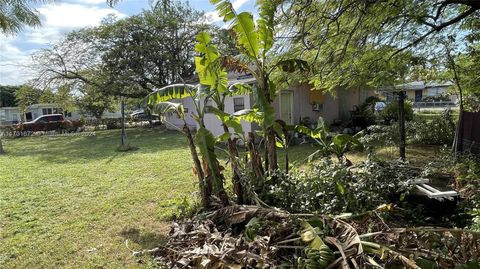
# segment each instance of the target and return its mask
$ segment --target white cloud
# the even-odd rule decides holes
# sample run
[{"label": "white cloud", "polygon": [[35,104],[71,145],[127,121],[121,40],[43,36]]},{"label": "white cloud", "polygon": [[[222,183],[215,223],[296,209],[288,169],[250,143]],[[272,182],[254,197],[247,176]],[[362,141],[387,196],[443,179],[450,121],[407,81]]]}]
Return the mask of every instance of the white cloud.
[{"label": "white cloud", "polygon": [[[207,22],[211,23],[218,22],[223,20],[224,19],[220,17],[217,11],[212,11],[205,13],[205,15]],[[251,0],[236,0],[232,2],[232,5],[235,10],[239,8],[245,4],[246,3],[250,1]]]},{"label": "white cloud", "polygon": [[[24,66],[29,64],[31,58],[30,55],[40,48],[53,43],[61,39],[66,33],[79,28],[99,25],[105,16],[112,14],[120,18],[126,17],[126,15],[116,10],[110,8],[94,6],[87,6],[91,4],[99,3],[100,0],[82,0],[86,5],[67,3],[51,4],[47,4],[37,8],[43,25],[39,28],[27,28],[21,33],[14,37],[6,37],[0,33],[0,84],[20,84],[25,82],[31,78],[31,72],[27,72]],[[103,4],[105,0],[101,0]]]},{"label": "white cloud", "polygon": [[49,4],[37,9],[42,17],[43,26],[49,27],[68,28],[78,28],[88,26],[94,26],[100,24],[101,19],[110,14],[113,14],[120,18],[126,17],[125,15],[111,8],[103,8],[92,6],[87,6],[78,4],[63,3],[59,4]]},{"label": "white cloud", "polygon": [[105,4],[106,2],[106,0],[77,0],[76,2],[83,4],[92,4],[96,5]]},{"label": "white cloud", "polygon": [[104,17],[111,14],[119,18],[123,18],[127,16],[113,9],[107,8],[103,8],[92,6],[87,6],[76,4],[63,3],[59,4],[48,4],[37,9],[40,14],[42,22],[42,27],[35,29],[30,29],[25,32],[26,42],[41,44],[49,44],[59,40],[63,35],[70,31],[84,27],[99,25]]},{"label": "white cloud", "polygon": [[30,56],[28,55],[34,51],[29,50],[23,51],[13,45],[13,38],[0,35],[1,42],[0,43],[0,85],[12,85],[21,84],[30,78],[31,72],[25,67],[30,61]]}]

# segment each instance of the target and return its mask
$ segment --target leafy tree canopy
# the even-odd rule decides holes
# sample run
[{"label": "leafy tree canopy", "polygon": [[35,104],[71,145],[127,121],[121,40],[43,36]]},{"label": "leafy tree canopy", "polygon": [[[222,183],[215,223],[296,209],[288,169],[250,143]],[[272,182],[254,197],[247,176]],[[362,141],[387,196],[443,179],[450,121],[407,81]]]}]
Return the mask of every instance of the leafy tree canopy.
[{"label": "leafy tree canopy", "polygon": [[[374,1],[348,0],[346,1],[306,1],[302,4],[297,1],[287,2],[287,7],[283,13],[281,22],[284,27],[284,36],[285,42],[289,47],[289,53],[301,56],[313,64],[314,72],[305,79],[311,82],[318,88],[331,89],[339,85],[353,85],[370,81],[368,76],[363,76],[357,72],[366,71],[376,73],[375,67],[381,70],[386,62],[393,60],[394,65],[398,65],[400,55],[405,52],[418,56],[423,56],[435,50],[436,44],[430,42],[434,36],[447,30],[460,29],[467,35],[474,31],[471,20],[479,15],[480,1],[435,0],[431,1],[403,0],[399,1]],[[360,75],[358,80],[351,76]]]},{"label": "leafy tree canopy", "polygon": [[0,107],[12,107],[16,106],[15,93],[20,87],[18,86],[1,86],[0,84]]}]

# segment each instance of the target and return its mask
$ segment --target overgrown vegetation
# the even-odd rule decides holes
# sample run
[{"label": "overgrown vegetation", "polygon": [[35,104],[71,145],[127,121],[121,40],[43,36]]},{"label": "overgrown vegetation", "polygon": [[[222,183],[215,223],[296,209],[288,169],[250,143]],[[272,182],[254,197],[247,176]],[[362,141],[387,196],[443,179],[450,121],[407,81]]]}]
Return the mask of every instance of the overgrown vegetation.
[{"label": "overgrown vegetation", "polygon": [[[447,155],[442,166],[435,164],[426,169],[411,166],[406,159],[406,142],[426,144],[452,144],[455,123],[448,110],[434,121],[415,120],[411,103],[406,100],[405,83],[411,80],[432,77],[453,80],[460,100],[460,122],[465,108],[473,107],[479,89],[474,70],[478,63],[478,15],[480,5],[473,1],[403,1],[393,4],[389,1],[257,1],[258,19],[249,12],[237,12],[229,0],[211,0],[219,16],[227,23],[227,34],[211,35],[217,29],[202,23],[202,14],[178,2],[158,1],[151,10],[119,21],[109,17],[99,26],[73,32],[60,42],[36,55],[34,59],[39,75],[34,83],[45,88],[41,95],[69,97],[73,91],[83,98],[76,104],[99,119],[116,98],[122,97],[122,116],[125,98],[143,98],[143,108],[150,114],[174,113],[185,122],[181,130],[186,140],[197,182],[201,206],[189,222],[174,224],[172,236],[166,246],[145,251],[158,255],[160,263],[176,269],[188,266],[219,267],[234,266],[241,267],[351,268],[368,267],[393,268],[397,266],[412,268],[427,267],[450,268],[478,263],[478,233],[451,227],[479,229],[478,160],[461,155]],[[276,119],[273,105],[282,86],[299,82],[312,85],[314,90],[333,91],[362,87],[382,89],[398,97],[381,112],[384,122],[398,124],[371,127],[355,136],[330,132],[320,119],[314,130],[304,126],[292,126]],[[434,181],[446,169],[453,169],[446,179],[456,179],[456,188],[463,199],[460,210],[441,215],[434,223],[420,206],[404,207],[414,190],[414,180],[425,176]],[[308,135],[318,150],[311,155],[311,163],[302,168],[291,166],[289,161],[290,139],[296,132]],[[255,101],[252,107],[232,115],[225,112],[225,99],[237,94],[251,94]],[[420,44],[431,45],[437,40],[445,40],[446,61],[437,61],[425,55],[426,49],[413,49]],[[386,144],[398,146],[401,161],[381,160],[371,155]],[[22,114],[39,91],[24,85],[18,92]],[[347,158],[347,152],[365,145],[371,154],[366,162],[354,164]],[[206,113],[216,114],[225,133],[215,137],[205,124]],[[371,99],[358,109],[365,122],[358,126],[364,127],[374,122],[372,106],[376,100]],[[254,84],[228,83],[228,71],[247,73],[255,79]],[[184,106],[177,99],[190,98],[194,106],[193,113],[188,115]],[[245,133],[240,121],[258,124],[259,131]],[[467,50],[456,55],[455,38],[462,39]],[[410,227],[420,224],[427,225],[440,223],[448,227],[437,229]],[[279,167],[278,148],[285,150],[285,168]],[[192,214],[188,201],[183,200],[180,215]],[[462,35],[441,35],[451,25]],[[195,119],[197,129],[193,131],[187,124],[186,116]],[[230,173],[223,168],[222,151],[227,155]],[[200,81],[198,85],[187,84],[195,73]],[[130,149],[122,132],[122,150]],[[116,122],[104,121],[107,128],[115,128]],[[220,151],[219,142],[226,143],[226,150]],[[171,169],[175,166],[164,160],[162,164]],[[239,140],[247,153],[241,155]],[[463,222],[455,222],[455,216],[463,217]],[[226,182],[226,175],[231,175],[231,185]],[[13,31],[3,25],[2,31]],[[17,231],[10,227],[13,238]],[[11,174],[9,182],[16,180]],[[145,253],[133,251],[134,255]]]},{"label": "overgrown vegetation", "polygon": [[383,161],[373,158],[359,164],[349,167],[333,162],[329,159],[323,159],[319,162],[313,163],[310,169],[303,171],[293,171],[287,175],[282,175],[277,183],[270,188],[275,204],[292,212],[317,212],[321,214],[339,214],[346,212],[356,214],[371,210],[382,204],[393,203],[400,203],[413,187],[412,181],[419,175],[419,171],[412,170],[407,164]]}]

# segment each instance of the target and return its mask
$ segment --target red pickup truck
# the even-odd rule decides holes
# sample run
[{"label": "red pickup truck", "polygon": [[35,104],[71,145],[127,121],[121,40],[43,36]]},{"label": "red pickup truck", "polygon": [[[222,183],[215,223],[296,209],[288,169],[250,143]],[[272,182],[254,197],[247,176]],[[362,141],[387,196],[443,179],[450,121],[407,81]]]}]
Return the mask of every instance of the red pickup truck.
[{"label": "red pickup truck", "polygon": [[17,130],[33,132],[44,131],[61,131],[65,130],[69,131],[73,131],[74,127],[71,121],[65,120],[63,114],[50,114],[48,115],[44,115],[40,116],[33,120],[22,124],[17,125]]}]

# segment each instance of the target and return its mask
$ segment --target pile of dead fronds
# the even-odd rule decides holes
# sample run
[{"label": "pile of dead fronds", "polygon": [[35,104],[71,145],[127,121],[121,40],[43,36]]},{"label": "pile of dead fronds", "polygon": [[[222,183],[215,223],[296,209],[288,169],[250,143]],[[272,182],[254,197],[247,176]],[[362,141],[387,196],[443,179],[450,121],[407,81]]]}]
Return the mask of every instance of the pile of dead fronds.
[{"label": "pile of dead fronds", "polygon": [[185,222],[173,224],[169,240],[166,245],[155,250],[156,261],[169,268],[322,268],[396,268],[451,268],[477,259],[480,252],[479,234],[461,230],[433,228],[405,228],[389,227],[378,215],[378,210],[385,210],[389,206],[384,206],[377,210],[354,216],[346,214],[341,216],[333,217],[310,214],[290,214],[284,211],[253,206],[231,206],[212,212],[203,214]]}]

